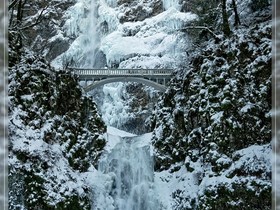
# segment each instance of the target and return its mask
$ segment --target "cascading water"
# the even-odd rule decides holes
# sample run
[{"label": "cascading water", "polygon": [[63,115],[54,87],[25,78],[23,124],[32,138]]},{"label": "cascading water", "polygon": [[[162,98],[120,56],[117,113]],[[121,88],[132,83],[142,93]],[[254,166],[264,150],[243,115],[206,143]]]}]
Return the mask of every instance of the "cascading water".
[{"label": "cascading water", "polygon": [[88,67],[94,67],[99,66],[98,61],[99,60],[97,54],[98,56],[98,51],[100,40],[98,27],[97,20],[97,6],[96,1],[91,1],[90,13],[89,18],[90,21],[89,22],[88,30],[86,30],[84,35],[87,39],[87,42],[85,42],[85,48],[83,62],[83,66]]},{"label": "cascading water", "polygon": [[[150,145],[139,145],[139,139],[141,142],[141,138],[137,137],[123,137],[117,145],[113,148],[111,152],[105,155],[100,162],[98,170],[105,174],[110,174],[113,180],[112,185],[109,189],[110,192],[105,192],[106,194],[111,196],[114,200],[113,207],[114,205],[114,210],[159,210],[161,209],[155,193],[153,189],[154,172],[153,167],[153,159],[150,153]],[[98,199],[103,198],[97,196],[97,206],[93,209],[104,209],[104,203],[100,202]]]},{"label": "cascading water", "polygon": [[60,68],[66,65],[88,68],[103,68],[106,64],[106,60],[105,56],[99,49],[100,45],[100,41],[106,30],[106,26],[102,25],[99,20],[98,15],[98,9],[99,1],[93,0],[78,0],[76,4],[67,11],[65,15],[67,19],[64,26],[67,37],[75,38],[75,39],[68,50],[59,56],[53,61],[52,60],[52,65],[57,68]]}]

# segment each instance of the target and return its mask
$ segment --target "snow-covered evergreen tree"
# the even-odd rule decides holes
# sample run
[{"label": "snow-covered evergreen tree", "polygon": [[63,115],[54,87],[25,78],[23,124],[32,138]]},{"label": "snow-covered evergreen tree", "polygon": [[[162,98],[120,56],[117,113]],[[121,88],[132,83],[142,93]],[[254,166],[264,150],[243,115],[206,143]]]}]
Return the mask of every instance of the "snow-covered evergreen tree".
[{"label": "snow-covered evergreen tree", "polygon": [[[272,62],[271,49],[271,16],[268,2],[265,7],[256,7],[251,3],[247,4],[243,3],[244,9],[248,10],[247,18],[242,17],[240,26],[236,29],[232,20],[231,35],[219,36],[219,40],[212,38],[202,43],[191,55],[191,62],[177,74],[183,75],[183,78],[179,76],[171,82],[170,87],[159,102],[151,124],[155,128],[153,142],[155,149],[156,167],[158,171],[167,170],[176,171],[185,167],[189,173],[198,174],[198,183],[199,189],[196,201],[192,203],[191,208],[185,208],[183,204],[177,203],[174,209],[219,209],[223,208],[238,209],[271,209],[270,199],[271,189],[271,165],[268,158],[271,150],[271,66]],[[174,198],[184,201],[184,193],[175,193]],[[253,151],[253,156],[248,155],[245,161],[246,152]],[[217,29],[214,34],[223,33]],[[228,11],[229,15],[235,16],[233,12]],[[188,198],[186,202],[191,202]]]},{"label": "snow-covered evergreen tree", "polygon": [[[9,209],[91,209],[91,187],[85,184],[83,173],[96,165],[106,143],[103,135],[106,131],[106,127],[100,116],[92,99],[84,94],[78,83],[78,78],[73,73],[63,70],[57,71],[50,66],[43,56],[32,51],[24,34],[31,32],[40,21],[30,10],[30,14],[19,17],[19,12],[23,12],[23,6],[32,7],[31,2],[27,1],[13,1],[18,10],[13,13],[17,16],[15,23],[11,11],[9,37],[9,86],[8,90],[9,98]],[[36,2],[34,8],[44,2]],[[33,23],[32,14],[37,21]]]}]

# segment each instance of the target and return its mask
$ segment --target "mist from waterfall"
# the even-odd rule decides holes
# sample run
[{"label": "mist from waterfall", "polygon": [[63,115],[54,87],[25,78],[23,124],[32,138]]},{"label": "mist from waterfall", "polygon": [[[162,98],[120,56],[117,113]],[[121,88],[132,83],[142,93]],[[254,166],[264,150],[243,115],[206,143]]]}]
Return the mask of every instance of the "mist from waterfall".
[{"label": "mist from waterfall", "polygon": [[94,209],[110,209],[110,206],[114,206],[113,210],[160,210],[160,204],[158,200],[157,195],[154,190],[154,171],[153,158],[150,153],[150,145],[141,145],[142,137],[122,137],[117,145],[107,154],[102,157],[98,167],[99,171],[110,176],[112,179],[112,184],[109,190],[111,192],[102,192],[113,198],[114,202],[106,206],[103,201],[103,195],[96,195],[96,203]]}]

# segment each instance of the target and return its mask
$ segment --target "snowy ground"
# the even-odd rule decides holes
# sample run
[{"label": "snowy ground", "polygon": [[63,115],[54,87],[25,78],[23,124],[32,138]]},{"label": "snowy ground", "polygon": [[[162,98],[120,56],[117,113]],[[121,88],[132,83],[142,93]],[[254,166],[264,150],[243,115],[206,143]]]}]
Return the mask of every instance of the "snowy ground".
[{"label": "snowy ground", "polygon": [[105,137],[107,141],[105,148],[106,153],[107,152],[110,152],[113,147],[121,141],[121,137],[132,137],[137,135],[133,134],[132,134],[118,129],[110,126],[108,126],[107,129],[107,134],[106,132]]}]

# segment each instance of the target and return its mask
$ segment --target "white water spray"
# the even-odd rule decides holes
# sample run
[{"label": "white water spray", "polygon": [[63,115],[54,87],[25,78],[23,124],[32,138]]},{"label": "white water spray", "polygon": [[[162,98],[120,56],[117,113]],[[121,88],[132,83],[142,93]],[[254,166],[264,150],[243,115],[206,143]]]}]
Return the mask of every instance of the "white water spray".
[{"label": "white water spray", "polygon": [[[139,145],[139,141],[143,140],[138,137],[123,137],[118,144],[114,147],[110,153],[104,156],[100,162],[98,170],[105,174],[109,174],[113,179],[111,188],[109,188],[110,192],[106,192],[106,195],[110,195],[114,200],[113,207],[114,205],[114,210],[161,210],[160,206],[153,188],[154,175],[153,164],[153,159],[150,153],[150,145]],[[102,196],[96,196],[97,204],[94,209],[109,209],[109,207],[104,207],[104,203],[102,203]]]}]

